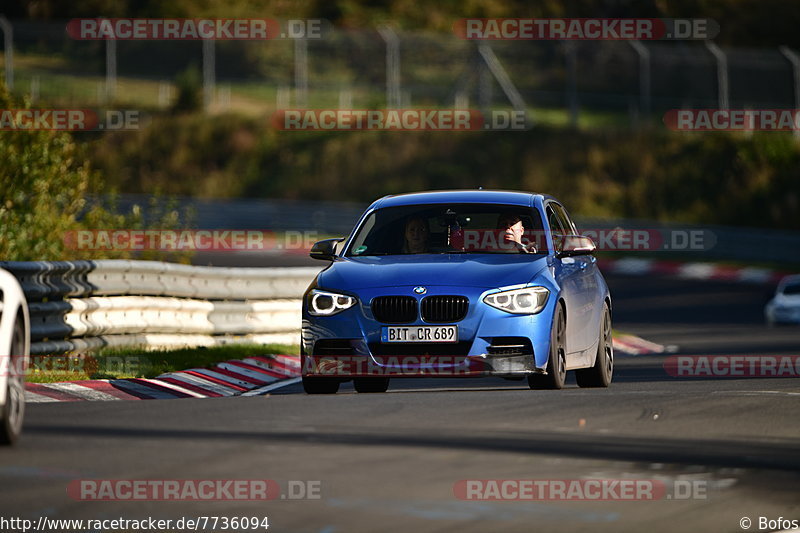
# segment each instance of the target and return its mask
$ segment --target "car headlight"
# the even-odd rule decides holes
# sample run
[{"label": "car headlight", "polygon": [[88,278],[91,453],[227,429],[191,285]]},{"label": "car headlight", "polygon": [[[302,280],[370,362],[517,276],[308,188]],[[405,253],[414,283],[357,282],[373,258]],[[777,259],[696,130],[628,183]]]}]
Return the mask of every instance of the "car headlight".
[{"label": "car headlight", "polygon": [[349,308],[356,304],[357,301],[355,297],[342,294],[314,289],[309,295],[308,300],[309,304],[308,309],[310,314],[316,316],[331,316]]},{"label": "car headlight", "polygon": [[517,314],[534,314],[539,312],[544,308],[550,292],[547,288],[539,286],[509,290],[495,293],[485,296],[483,300],[488,305],[507,312]]}]

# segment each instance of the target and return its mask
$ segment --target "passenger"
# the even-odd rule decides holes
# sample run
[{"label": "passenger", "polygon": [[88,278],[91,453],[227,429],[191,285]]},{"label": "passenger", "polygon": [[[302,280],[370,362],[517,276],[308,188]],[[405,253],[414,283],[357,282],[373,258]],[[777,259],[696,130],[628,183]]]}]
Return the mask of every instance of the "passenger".
[{"label": "passenger", "polygon": [[404,234],[405,240],[402,253],[409,254],[428,253],[428,248],[429,228],[426,220],[421,217],[412,217],[405,223]]}]

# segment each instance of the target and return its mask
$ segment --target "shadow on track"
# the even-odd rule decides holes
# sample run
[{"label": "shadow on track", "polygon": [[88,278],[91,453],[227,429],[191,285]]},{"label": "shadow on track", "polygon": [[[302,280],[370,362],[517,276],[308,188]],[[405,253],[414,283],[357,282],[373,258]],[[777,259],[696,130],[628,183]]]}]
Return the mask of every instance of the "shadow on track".
[{"label": "shadow on track", "polygon": [[213,440],[237,440],[308,445],[458,449],[482,452],[519,453],[639,462],[697,464],[719,467],[734,467],[800,471],[800,439],[774,439],[770,442],[755,442],[705,439],[677,439],[601,435],[594,433],[579,434],[559,432],[513,433],[500,433],[487,436],[449,432],[416,436],[407,434],[330,432],[264,431],[220,431],[193,429],[119,428],[84,425],[52,425],[26,428],[27,433],[82,438],[156,439]]}]

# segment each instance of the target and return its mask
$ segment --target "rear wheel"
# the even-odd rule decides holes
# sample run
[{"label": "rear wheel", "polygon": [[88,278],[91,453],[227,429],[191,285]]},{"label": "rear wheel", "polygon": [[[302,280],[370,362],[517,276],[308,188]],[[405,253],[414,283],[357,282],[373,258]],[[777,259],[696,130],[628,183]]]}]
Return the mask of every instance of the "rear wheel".
[{"label": "rear wheel", "polygon": [[374,378],[354,378],[353,384],[356,391],[360,393],[382,393],[388,391],[389,381],[389,377],[380,377]]},{"label": "rear wheel", "polygon": [[302,380],[304,391],[308,394],[334,394],[338,391],[340,383],[338,379],[303,376]]},{"label": "rear wheel", "polygon": [[24,365],[20,359],[25,357],[25,335],[24,326],[21,320],[17,320],[14,329],[11,345],[8,377],[7,381],[6,400],[0,413],[0,444],[14,444],[22,431],[25,405],[24,388]]},{"label": "rear wheel", "polygon": [[595,364],[592,368],[581,369],[576,371],[576,376],[577,384],[581,387],[608,387],[612,380],[613,374],[613,353],[612,334],[611,315],[607,304],[604,304],[598,347]]},{"label": "rear wheel", "polygon": [[558,305],[551,333],[550,351],[546,368],[546,374],[533,374],[528,376],[529,386],[533,389],[562,389],[566,378],[566,347],[565,343],[566,335],[566,319],[564,310],[562,306]]}]

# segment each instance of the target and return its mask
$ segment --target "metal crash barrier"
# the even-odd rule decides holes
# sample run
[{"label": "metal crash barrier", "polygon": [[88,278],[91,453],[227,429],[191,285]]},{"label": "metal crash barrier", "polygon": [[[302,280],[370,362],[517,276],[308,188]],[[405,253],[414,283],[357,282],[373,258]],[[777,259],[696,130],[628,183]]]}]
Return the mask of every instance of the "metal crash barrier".
[{"label": "metal crash barrier", "polygon": [[122,260],[100,260],[96,261],[32,262],[0,262],[0,267],[9,271],[18,279],[28,300],[31,319],[31,354],[80,352],[103,347],[139,346],[153,348],[195,347],[234,343],[267,343],[298,344],[300,328],[300,297],[318,272],[319,268],[238,268],[200,267],[152,261]]}]

